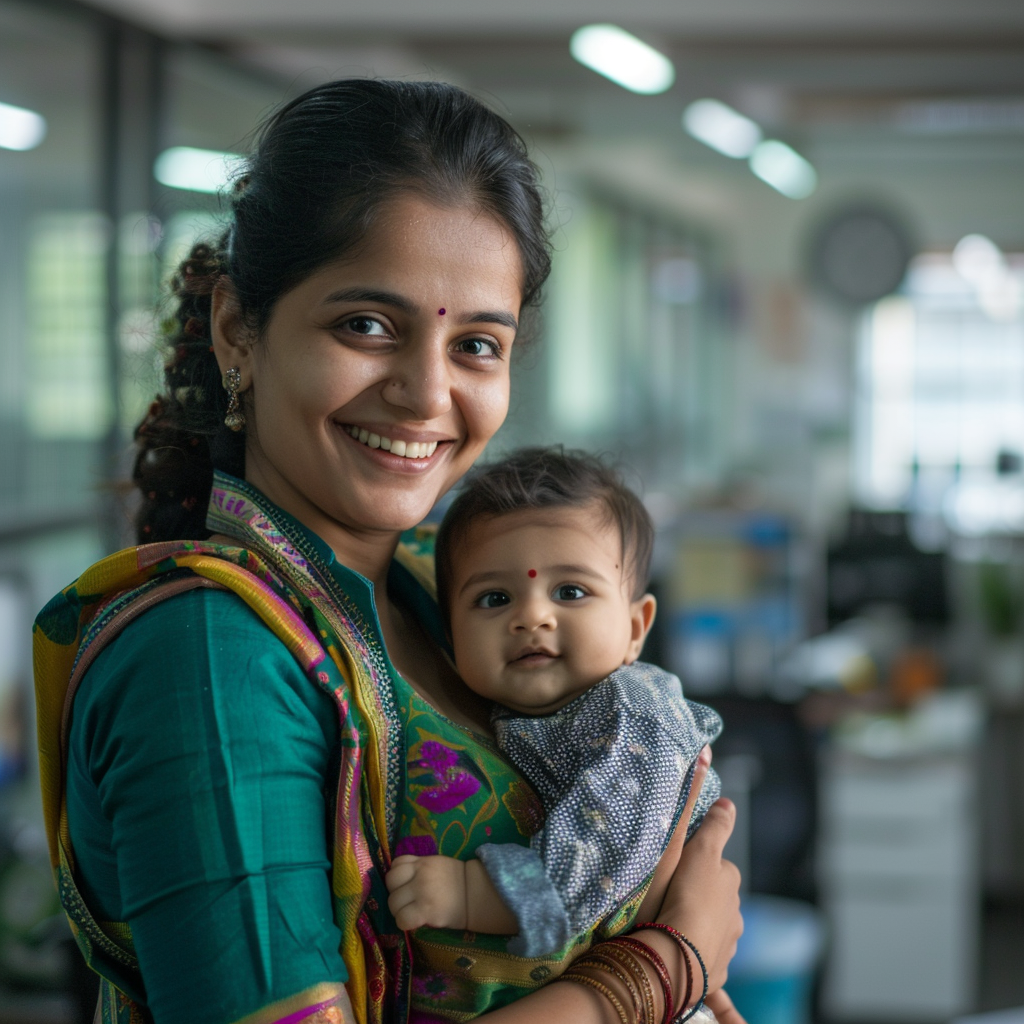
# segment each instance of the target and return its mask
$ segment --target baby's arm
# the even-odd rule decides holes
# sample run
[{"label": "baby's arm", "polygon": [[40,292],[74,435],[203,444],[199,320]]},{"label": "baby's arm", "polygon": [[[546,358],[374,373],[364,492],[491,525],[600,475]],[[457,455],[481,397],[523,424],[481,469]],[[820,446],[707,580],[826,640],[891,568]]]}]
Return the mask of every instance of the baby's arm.
[{"label": "baby's arm", "polygon": [[463,929],[492,934],[514,935],[519,929],[516,918],[502,900],[479,860],[462,861],[442,856],[422,856],[404,855],[396,858],[384,880],[390,893],[388,905],[400,929],[411,930],[422,926]]}]

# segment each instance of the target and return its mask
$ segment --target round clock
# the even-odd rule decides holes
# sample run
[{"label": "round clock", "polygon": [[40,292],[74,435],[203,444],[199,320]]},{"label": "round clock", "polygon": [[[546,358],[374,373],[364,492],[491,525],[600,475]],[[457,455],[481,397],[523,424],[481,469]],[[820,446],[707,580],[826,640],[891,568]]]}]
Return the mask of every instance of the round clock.
[{"label": "round clock", "polygon": [[812,237],[808,255],[808,274],[813,284],[827,294],[845,304],[859,306],[874,302],[894,292],[901,284],[914,251],[909,234],[899,219],[884,208],[869,204],[858,204],[845,207],[834,213],[818,226]]}]

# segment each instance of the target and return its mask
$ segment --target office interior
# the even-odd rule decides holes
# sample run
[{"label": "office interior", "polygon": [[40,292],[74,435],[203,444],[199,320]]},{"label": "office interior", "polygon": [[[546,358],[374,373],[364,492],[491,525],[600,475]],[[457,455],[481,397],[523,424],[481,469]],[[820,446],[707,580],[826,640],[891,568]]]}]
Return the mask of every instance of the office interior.
[{"label": "office interior", "polygon": [[688,695],[718,707],[726,723],[714,759],[740,815],[729,853],[744,871],[747,923],[730,984],[750,1023],[867,1022],[1024,1021],[1024,426],[1024,5],[998,0],[813,4],[804,0],[639,1],[629,5],[380,0],[373,4],[223,0],[0,0],[0,1021],[91,1021],[90,985],[56,901],[42,832],[34,748],[30,628],[37,609],[92,561],[132,541],[127,488],[132,431],[159,385],[167,279],[191,243],[225,224],[220,191],[259,120],[285,99],[329,78],[356,75],[454,81],[503,113],[527,140],[548,192],[555,258],[545,302],[516,358],[511,413],[490,451],[554,442],[610,455],[641,493],[658,529],[652,580],[660,613],[645,656],[678,674]]}]

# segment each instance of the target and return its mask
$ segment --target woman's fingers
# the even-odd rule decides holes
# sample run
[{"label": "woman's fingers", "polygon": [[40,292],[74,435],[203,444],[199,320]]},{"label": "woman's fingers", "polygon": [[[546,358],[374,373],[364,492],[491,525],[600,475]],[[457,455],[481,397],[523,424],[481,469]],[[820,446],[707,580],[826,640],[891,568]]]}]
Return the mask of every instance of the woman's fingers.
[{"label": "woman's fingers", "polygon": [[699,754],[695,764],[689,794],[680,819],[680,827],[684,836],[688,830],[694,810],[708,772],[712,758],[710,745],[706,745]]},{"label": "woman's fingers", "polygon": [[720,856],[735,826],[736,816],[736,809],[732,801],[726,798],[720,798],[708,811],[700,829],[694,836],[692,842],[717,852]]},{"label": "woman's fingers", "polygon": [[658,920],[672,925],[692,940],[704,958],[711,991],[720,988],[725,982],[731,957],[743,929],[739,897],[740,876],[736,866],[722,858],[722,852],[735,824],[735,807],[729,800],[721,799],[710,808],[699,830],[683,848],[678,865],[666,893]]},{"label": "woman's fingers", "polygon": [[731,999],[723,988],[708,995],[704,1004],[713,1012],[719,1024],[746,1024],[745,1020],[736,1009]]}]

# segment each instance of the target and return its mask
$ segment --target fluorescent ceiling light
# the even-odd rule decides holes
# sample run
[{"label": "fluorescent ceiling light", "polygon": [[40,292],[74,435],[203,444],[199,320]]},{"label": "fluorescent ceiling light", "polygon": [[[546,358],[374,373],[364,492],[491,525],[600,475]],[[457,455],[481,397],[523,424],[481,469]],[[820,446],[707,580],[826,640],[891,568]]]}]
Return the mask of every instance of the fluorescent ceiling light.
[{"label": "fluorescent ceiling light", "polygon": [[779,140],[765,140],[757,146],[750,157],[750,168],[756,176],[787,197],[795,199],[805,198],[815,190],[817,183],[817,173],[809,162],[789,146]]},{"label": "fluorescent ceiling light", "polygon": [[1006,270],[1005,257],[997,245],[989,238],[980,234],[970,234],[960,239],[952,252],[952,261],[958,273],[976,287],[983,286],[993,279],[1003,276]]},{"label": "fluorescent ceiling light", "polygon": [[612,24],[595,24],[578,29],[570,40],[570,52],[576,60],[627,89],[640,94],[655,94],[665,92],[675,81],[675,70],[671,61],[661,53],[628,32]]},{"label": "fluorescent ceiling light", "polygon": [[12,150],[23,151],[31,150],[41,143],[46,134],[47,126],[45,118],[33,111],[4,103],[0,103],[0,147]]},{"label": "fluorescent ceiling light", "polygon": [[977,300],[982,309],[991,319],[1001,321],[1013,321],[1019,314],[1024,296],[1020,280],[1012,273],[1002,252],[992,240],[982,234],[970,234],[960,239],[952,252],[952,262],[958,273],[973,286]]},{"label": "fluorescent ceiling light", "polygon": [[243,158],[237,154],[189,147],[172,147],[160,154],[154,163],[154,175],[160,183],[170,187],[205,193],[216,193],[222,191],[230,182]]},{"label": "fluorescent ceiling light", "polygon": [[762,130],[754,121],[746,117],[724,103],[714,99],[701,99],[689,104],[682,117],[682,125],[690,135],[719,152],[731,158],[742,158],[750,156],[762,139]]}]

